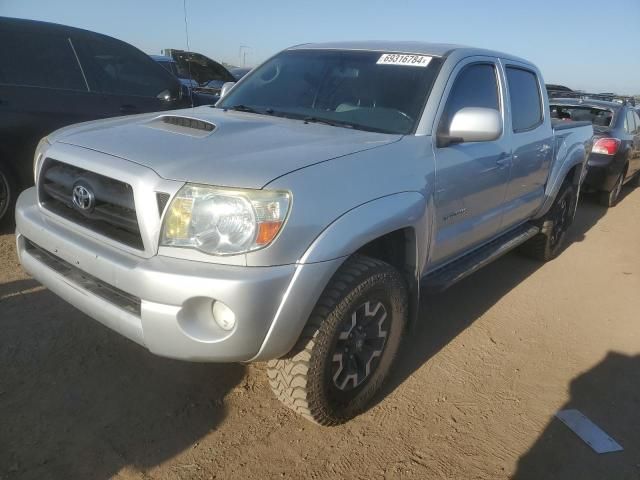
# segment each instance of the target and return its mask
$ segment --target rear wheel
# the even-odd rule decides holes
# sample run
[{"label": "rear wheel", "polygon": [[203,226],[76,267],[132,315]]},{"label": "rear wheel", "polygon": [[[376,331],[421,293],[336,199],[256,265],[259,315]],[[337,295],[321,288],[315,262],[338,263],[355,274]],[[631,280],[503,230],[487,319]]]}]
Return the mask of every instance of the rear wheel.
[{"label": "rear wheel", "polygon": [[525,255],[540,261],[546,262],[556,257],[562,250],[565,244],[567,231],[569,227],[572,223],[575,215],[578,199],[578,192],[577,187],[567,180],[563,185],[548,213],[543,217],[540,232],[521,246],[519,250]]},{"label": "rear wheel", "polygon": [[599,203],[603,206],[609,208],[614,206],[617,204],[622,190],[625,175],[623,171],[618,178],[612,190],[607,192],[608,191],[600,192],[599,197]]},{"label": "rear wheel", "polygon": [[372,397],[379,389],[388,373],[399,346],[407,315],[407,290],[399,273],[391,266],[381,261],[355,254],[338,271],[320,298],[296,346],[286,357],[268,362],[269,383],[276,397],[288,407],[309,420],[322,425],[334,425],[343,423],[365,410]]},{"label": "rear wheel", "polygon": [[11,170],[0,161],[0,226],[7,225],[13,221],[15,203],[17,196],[17,183],[16,178]]}]

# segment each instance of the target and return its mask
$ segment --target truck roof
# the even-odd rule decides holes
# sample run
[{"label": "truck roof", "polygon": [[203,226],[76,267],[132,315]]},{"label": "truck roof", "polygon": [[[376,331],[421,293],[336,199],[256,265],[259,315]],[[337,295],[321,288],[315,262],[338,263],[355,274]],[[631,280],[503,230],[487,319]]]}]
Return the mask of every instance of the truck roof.
[{"label": "truck roof", "polygon": [[532,63],[516,56],[497,51],[452,44],[435,43],[416,41],[397,41],[369,40],[367,41],[352,41],[317,43],[310,43],[293,46],[288,50],[303,49],[324,49],[347,50],[360,50],[403,53],[420,54],[438,57],[444,57],[448,56],[454,52],[459,53],[463,57],[474,55],[495,56],[495,57],[506,58],[529,64]]}]

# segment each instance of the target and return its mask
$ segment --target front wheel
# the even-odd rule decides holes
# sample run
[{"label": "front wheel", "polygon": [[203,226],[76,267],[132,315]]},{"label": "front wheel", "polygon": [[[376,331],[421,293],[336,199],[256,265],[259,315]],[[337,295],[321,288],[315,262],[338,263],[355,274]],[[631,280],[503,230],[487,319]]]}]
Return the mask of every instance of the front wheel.
[{"label": "front wheel", "polygon": [[523,244],[520,248],[520,252],[534,259],[545,262],[557,257],[565,245],[568,227],[572,224],[575,215],[578,199],[578,191],[576,186],[567,180],[562,187],[549,211],[542,219],[540,232]]},{"label": "front wheel", "polygon": [[400,274],[391,266],[381,261],[360,255],[353,255],[336,273],[319,300],[297,344],[292,351],[283,358],[269,362],[267,371],[270,385],[276,397],[288,407],[309,420],[321,425],[336,425],[347,421],[362,412],[379,389],[388,373],[399,346],[406,321],[408,308],[407,290]]}]

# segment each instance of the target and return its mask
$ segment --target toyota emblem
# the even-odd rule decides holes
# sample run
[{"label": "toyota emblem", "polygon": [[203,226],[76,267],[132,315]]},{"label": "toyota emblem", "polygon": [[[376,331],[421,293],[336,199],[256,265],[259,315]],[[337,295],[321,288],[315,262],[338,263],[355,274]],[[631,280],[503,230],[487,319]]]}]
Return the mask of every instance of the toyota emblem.
[{"label": "toyota emblem", "polygon": [[90,213],[93,209],[95,205],[95,196],[93,192],[86,186],[81,184],[77,184],[73,186],[72,195],[72,201],[75,208],[81,211],[86,213]]}]

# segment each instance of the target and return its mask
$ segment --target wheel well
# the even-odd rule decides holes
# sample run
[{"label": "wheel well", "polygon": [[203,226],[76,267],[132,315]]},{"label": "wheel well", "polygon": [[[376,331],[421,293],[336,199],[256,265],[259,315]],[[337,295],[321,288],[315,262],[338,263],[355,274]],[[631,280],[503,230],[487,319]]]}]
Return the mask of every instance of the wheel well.
[{"label": "wheel well", "polygon": [[571,179],[571,182],[575,185],[579,185],[581,180],[582,168],[583,168],[582,164],[578,164],[571,168],[567,174],[566,179]]},{"label": "wheel well", "polygon": [[410,306],[409,325],[413,325],[417,317],[419,298],[419,283],[417,277],[417,247],[415,230],[410,227],[406,227],[383,235],[371,241],[360,248],[356,253],[362,254],[385,262],[391,265],[397,269],[405,280],[409,292],[410,300]]}]

